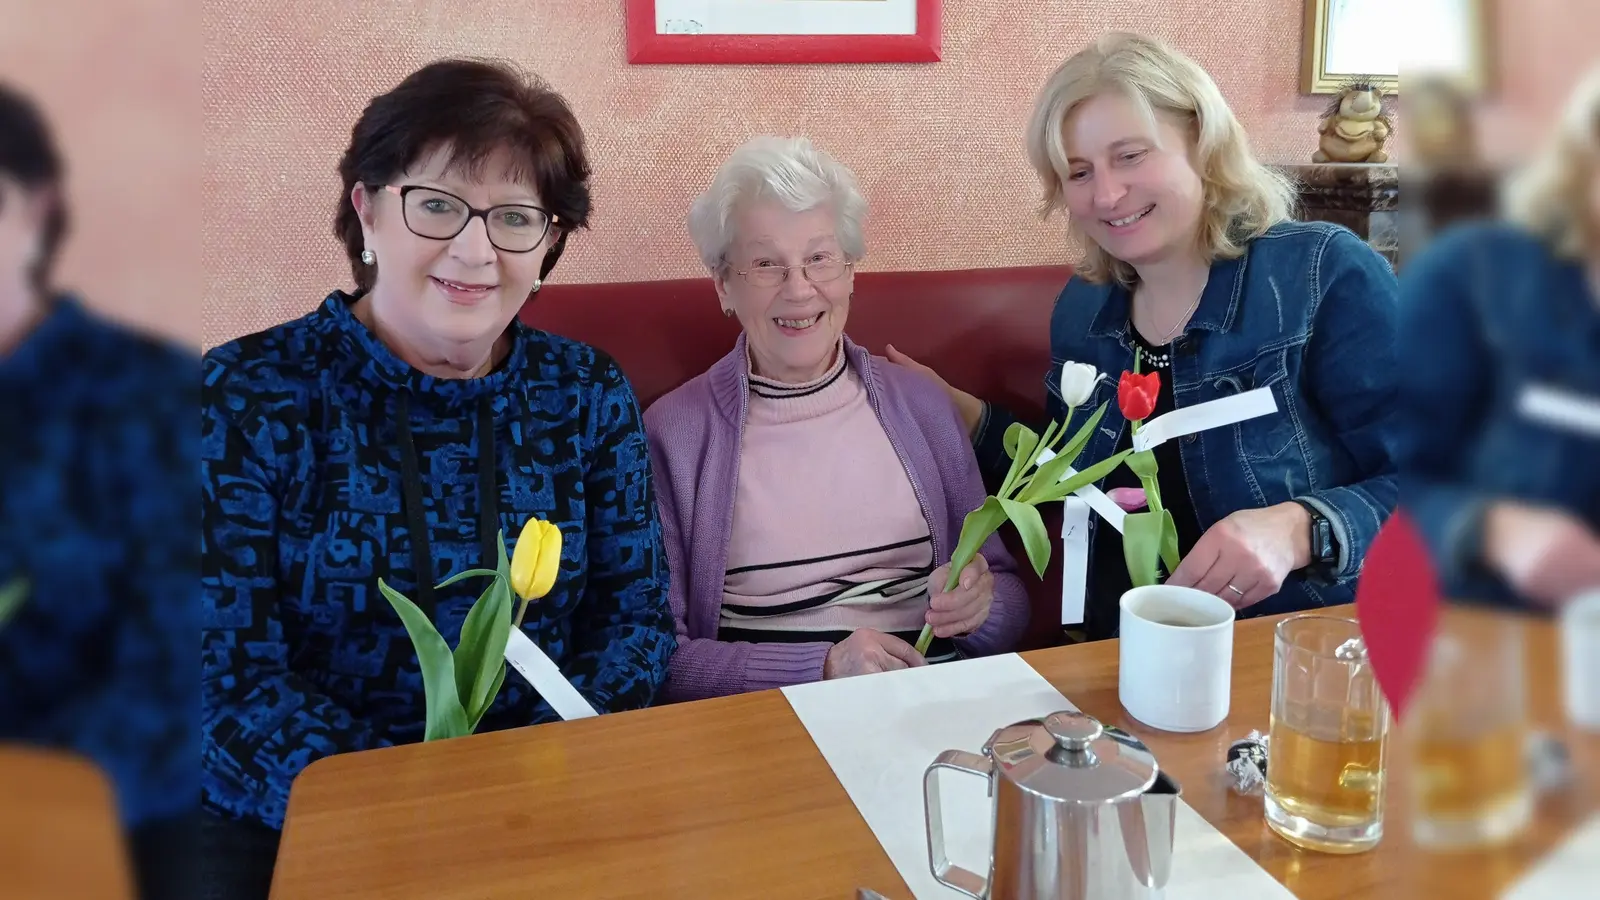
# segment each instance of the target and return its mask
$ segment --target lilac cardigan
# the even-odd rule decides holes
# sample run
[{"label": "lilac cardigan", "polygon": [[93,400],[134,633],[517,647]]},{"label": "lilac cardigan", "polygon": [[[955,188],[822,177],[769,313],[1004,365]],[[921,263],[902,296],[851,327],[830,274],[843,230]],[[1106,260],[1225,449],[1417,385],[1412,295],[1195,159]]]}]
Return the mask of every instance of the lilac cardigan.
[{"label": "lilac cardigan", "polygon": [[[676,622],[678,644],[662,696],[667,701],[700,699],[820,680],[830,643],[738,643],[717,640],[735,492],[749,389],[745,338],[741,335],[733,351],[700,375],[653,403],[644,418],[670,574],[669,600]],[[949,562],[965,516],[981,505],[986,495],[972,447],[956,410],[942,389],[920,376],[871,355],[845,338],[844,348],[893,447],[905,462],[913,488],[928,515],[936,566]],[[987,621],[974,634],[954,640],[958,651],[967,657],[1007,652],[1016,646],[1029,620],[1029,601],[1013,560],[996,535],[981,550],[995,576],[994,600]]]}]

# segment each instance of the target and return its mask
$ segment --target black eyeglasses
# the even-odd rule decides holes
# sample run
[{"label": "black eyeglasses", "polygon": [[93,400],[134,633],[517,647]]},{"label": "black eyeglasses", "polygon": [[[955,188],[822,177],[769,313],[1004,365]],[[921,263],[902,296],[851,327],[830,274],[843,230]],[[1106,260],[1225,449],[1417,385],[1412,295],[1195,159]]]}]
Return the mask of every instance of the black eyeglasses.
[{"label": "black eyeglasses", "polygon": [[494,247],[505,252],[524,253],[535,250],[560,218],[536,206],[525,204],[506,204],[484,209],[475,208],[458,196],[433,188],[416,185],[403,186],[385,185],[384,189],[401,198],[403,219],[409,230],[421,237],[437,240],[451,240],[461,233],[473,218],[480,217],[484,219],[489,240]]}]

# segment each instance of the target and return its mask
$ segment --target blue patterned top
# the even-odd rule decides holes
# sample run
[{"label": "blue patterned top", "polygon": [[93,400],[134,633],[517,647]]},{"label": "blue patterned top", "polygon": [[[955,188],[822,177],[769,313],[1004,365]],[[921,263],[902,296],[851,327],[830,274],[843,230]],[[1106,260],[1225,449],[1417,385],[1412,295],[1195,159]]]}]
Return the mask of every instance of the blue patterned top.
[{"label": "blue patterned top", "polygon": [[8,356],[0,356],[0,587],[22,577],[30,583],[27,599],[0,631],[0,742],[14,741],[72,751],[92,759],[110,777],[123,822],[131,827],[193,810],[198,798],[198,671],[193,660],[198,622],[194,574],[198,566],[195,504],[197,353],[136,334],[93,315],[74,296],[57,297],[42,323]]},{"label": "blue patterned top", "polygon": [[[645,707],[665,680],[674,637],[647,449],[635,396],[614,360],[586,345],[512,323],[509,357],[487,377],[452,381],[420,373],[393,354],[350,311],[355,298],[336,291],[312,314],[213,349],[205,355],[202,382],[203,802],[216,812],[281,828],[292,778],[319,756],[421,740],[425,720],[424,689],[413,646],[397,614],[377,590],[379,577],[420,605],[452,647],[485,579],[471,578],[436,591],[427,588],[464,569],[493,566],[495,530],[503,530],[510,553],[526,518],[537,516],[558,525],[564,534],[560,574],[549,596],[530,604],[522,629],[555,660],[579,691],[601,712]],[[554,720],[551,708],[512,670],[478,730],[489,731]],[[431,574],[419,580],[416,566],[431,564]]]}]

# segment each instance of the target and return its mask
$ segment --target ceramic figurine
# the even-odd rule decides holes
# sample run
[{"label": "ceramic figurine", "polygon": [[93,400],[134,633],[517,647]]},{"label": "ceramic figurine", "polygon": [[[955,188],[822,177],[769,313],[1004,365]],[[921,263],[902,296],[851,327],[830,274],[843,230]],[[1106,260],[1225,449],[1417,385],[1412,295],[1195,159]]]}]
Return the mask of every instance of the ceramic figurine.
[{"label": "ceramic figurine", "polygon": [[1392,133],[1392,121],[1383,108],[1381,90],[1368,82],[1357,81],[1345,85],[1330,105],[1319,126],[1319,149],[1313,154],[1313,163],[1386,163],[1389,158],[1383,147]]}]

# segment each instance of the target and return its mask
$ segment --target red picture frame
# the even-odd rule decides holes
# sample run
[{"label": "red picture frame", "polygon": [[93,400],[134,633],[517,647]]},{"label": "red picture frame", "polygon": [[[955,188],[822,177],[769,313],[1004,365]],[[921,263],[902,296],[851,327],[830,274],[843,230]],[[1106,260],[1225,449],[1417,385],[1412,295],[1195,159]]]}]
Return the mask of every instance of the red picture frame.
[{"label": "red picture frame", "polygon": [[920,63],[941,61],[941,0],[916,0],[917,28],[915,34],[819,35],[668,35],[656,33],[656,0],[626,0],[627,55],[629,64],[824,64],[847,63]]}]

